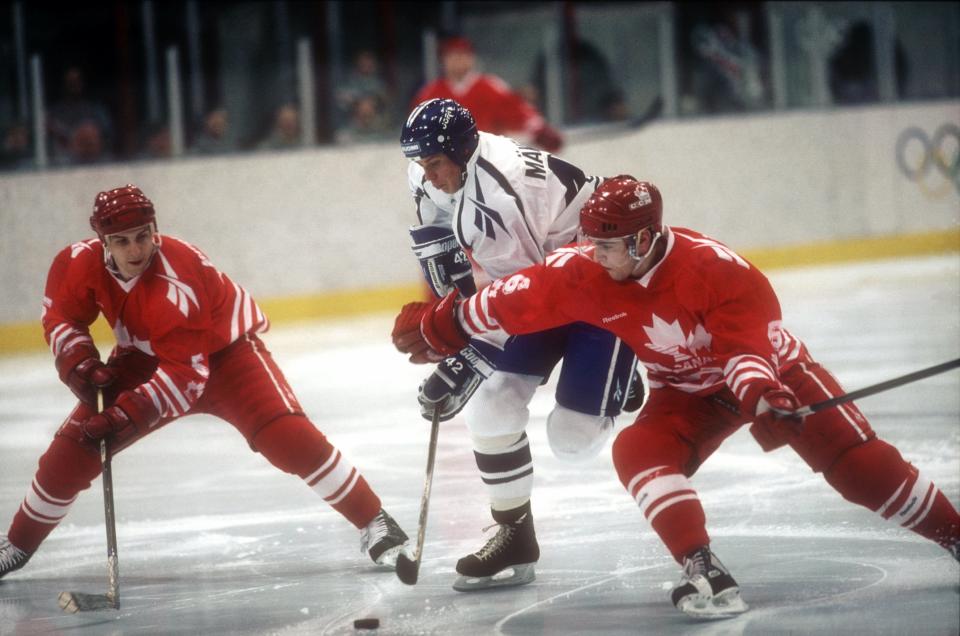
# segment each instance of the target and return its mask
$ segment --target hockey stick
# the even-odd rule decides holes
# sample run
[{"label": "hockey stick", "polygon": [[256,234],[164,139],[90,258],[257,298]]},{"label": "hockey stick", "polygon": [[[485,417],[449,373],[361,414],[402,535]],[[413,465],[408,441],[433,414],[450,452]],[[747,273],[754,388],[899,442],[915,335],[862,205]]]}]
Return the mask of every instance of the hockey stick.
[{"label": "hockey stick", "polygon": [[865,397],[879,393],[960,367],[960,358],[951,361],[932,366],[912,373],[882,382],[832,398],[802,407],[791,413],[782,412],[781,415],[802,418],[819,411]]},{"label": "hockey stick", "polygon": [[396,574],[401,581],[409,586],[417,583],[419,570],[424,542],[429,502],[432,484],[437,445],[440,419],[443,403],[436,405],[433,411],[431,433],[428,449],[428,455],[425,482],[421,503],[418,528],[417,541],[413,559],[410,559],[403,551],[399,554],[396,565]]},{"label": "hockey stick", "polygon": [[[69,613],[107,609],[119,609],[119,583],[118,560],[111,461],[111,456],[106,437],[100,440],[100,456],[102,468],[102,478],[104,497],[104,506],[107,541],[108,589],[106,594],[91,594],[79,592],[61,592],[58,598],[58,603],[61,609]],[[103,391],[97,390],[97,413],[103,412]]]}]

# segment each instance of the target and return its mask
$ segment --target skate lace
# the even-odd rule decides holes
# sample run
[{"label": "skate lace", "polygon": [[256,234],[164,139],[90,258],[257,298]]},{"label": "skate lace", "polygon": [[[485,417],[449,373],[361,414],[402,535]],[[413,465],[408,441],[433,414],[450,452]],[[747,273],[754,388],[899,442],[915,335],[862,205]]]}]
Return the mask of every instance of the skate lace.
[{"label": "skate lace", "polygon": [[4,540],[0,542],[0,571],[1,571],[19,564],[22,559],[26,556],[25,552],[14,546],[8,540]]},{"label": "skate lace", "polygon": [[494,555],[507,545],[515,532],[515,530],[510,524],[492,524],[483,528],[482,531],[486,532],[499,525],[499,529],[495,535],[489,539],[485,545],[476,553],[477,558],[484,560]]},{"label": "skate lace", "polygon": [[371,546],[376,544],[381,539],[389,534],[390,529],[386,518],[384,514],[380,513],[361,532],[361,552],[366,552]]},{"label": "skate lace", "polygon": [[684,576],[689,579],[698,574],[706,575],[709,565],[709,553],[705,550],[699,550],[686,558],[684,563],[683,572]]}]

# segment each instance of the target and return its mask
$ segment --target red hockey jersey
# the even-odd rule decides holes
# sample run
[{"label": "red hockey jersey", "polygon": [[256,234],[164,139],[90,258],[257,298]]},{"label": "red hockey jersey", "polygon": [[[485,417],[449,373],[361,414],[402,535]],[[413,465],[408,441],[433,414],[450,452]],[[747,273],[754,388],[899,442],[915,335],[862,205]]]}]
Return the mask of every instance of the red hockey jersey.
[{"label": "red hockey jersey", "polygon": [[577,248],[562,248],[550,254],[545,264],[530,267],[498,280],[468,299],[459,309],[459,319],[469,335],[477,335],[500,327],[513,334],[533,333],[578,320],[612,331],[631,347],[646,369],[651,388],[669,386],[692,394],[710,394],[728,386],[740,401],[754,401],[766,388],[780,386],[779,373],[807,356],[804,345],[782,327],[779,301],[765,276],[728,247],[704,235],[682,228],[665,228],[667,246],[664,258],[641,278],[615,282],[600,265],[581,255]]},{"label": "red hockey jersey", "polygon": [[452,84],[442,77],[421,88],[414,99],[414,105],[429,99],[454,99],[470,111],[476,122],[478,130],[501,135],[508,135],[520,132],[532,135],[544,127],[545,121],[538,111],[510,88],[504,81],[495,76],[487,74],[469,73],[459,84]]},{"label": "red hockey jersey", "polygon": [[209,373],[208,357],[246,334],[267,331],[268,321],[249,293],[216,269],[199,249],[179,239],[163,236],[150,264],[142,274],[126,282],[106,268],[103,244],[97,238],[76,243],[64,249],[56,256],[48,275],[43,303],[42,321],[46,339],[55,355],[81,342],[92,343],[89,327],[101,312],[113,330],[119,348],[135,348],[158,359],[159,365],[153,377],[135,390],[153,401],[162,418],[175,417],[188,412],[203,392]]}]

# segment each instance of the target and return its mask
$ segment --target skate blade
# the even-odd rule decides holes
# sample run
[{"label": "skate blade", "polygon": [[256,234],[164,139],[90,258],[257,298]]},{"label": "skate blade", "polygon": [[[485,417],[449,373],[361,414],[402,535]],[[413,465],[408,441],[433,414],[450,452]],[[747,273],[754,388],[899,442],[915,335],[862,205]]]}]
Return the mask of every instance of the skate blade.
[{"label": "skate blade", "polygon": [[457,591],[468,592],[504,587],[513,587],[527,584],[535,580],[535,563],[528,563],[511,566],[489,577],[470,577],[462,575],[454,582],[453,589]]},{"label": "skate blade", "polygon": [[747,611],[750,607],[742,600],[738,589],[729,589],[716,596],[692,595],[687,597],[681,601],[678,607],[684,614],[699,620],[715,620],[735,617]]},{"label": "skate blade", "polygon": [[108,595],[89,594],[78,592],[73,592],[63,591],[58,597],[58,604],[61,609],[68,613],[74,613],[88,611],[96,611],[106,609],[118,609],[119,605]]},{"label": "skate blade", "polygon": [[378,557],[374,563],[382,569],[387,570],[395,570],[397,562],[399,556],[406,546],[406,544],[403,544],[387,549]]}]

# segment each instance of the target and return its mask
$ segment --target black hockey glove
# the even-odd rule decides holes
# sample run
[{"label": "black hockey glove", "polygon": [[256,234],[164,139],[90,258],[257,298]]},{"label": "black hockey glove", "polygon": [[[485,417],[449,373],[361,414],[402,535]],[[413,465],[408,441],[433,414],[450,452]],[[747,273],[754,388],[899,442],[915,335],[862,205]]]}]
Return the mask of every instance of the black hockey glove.
[{"label": "black hockey glove", "polygon": [[469,345],[455,355],[449,357],[440,362],[433,374],[420,385],[418,398],[421,408],[421,416],[431,421],[434,410],[442,403],[440,421],[450,420],[459,413],[484,379],[488,378],[494,369],[490,362],[475,348]]},{"label": "black hockey glove", "polygon": [[477,292],[473,277],[471,263],[457,241],[451,229],[438,226],[416,226],[410,228],[413,252],[418,258],[426,280],[433,292],[438,298],[442,298],[456,287],[465,298]]}]

